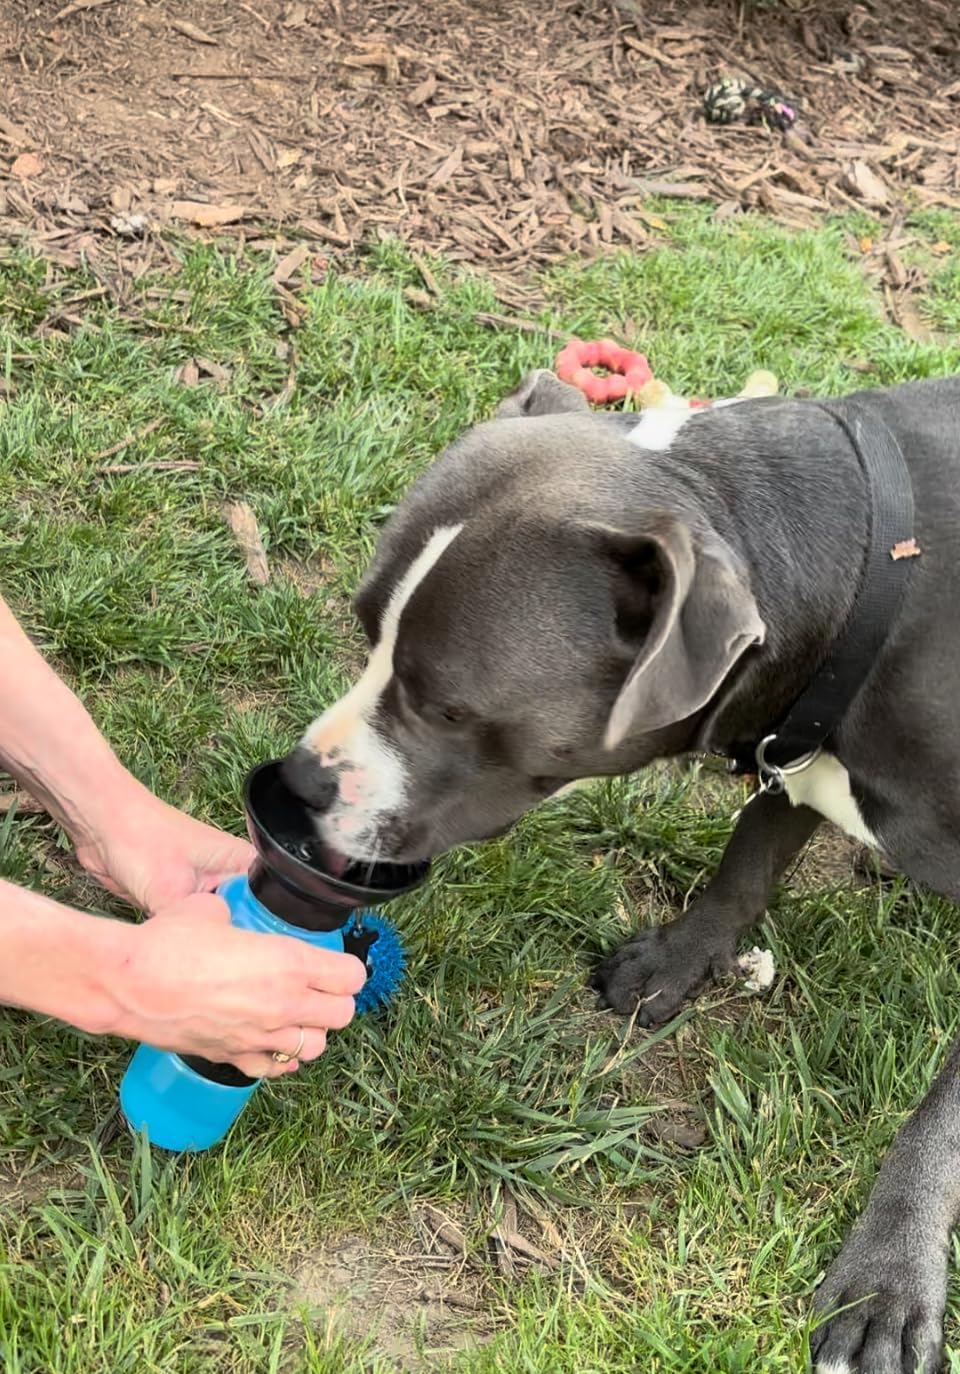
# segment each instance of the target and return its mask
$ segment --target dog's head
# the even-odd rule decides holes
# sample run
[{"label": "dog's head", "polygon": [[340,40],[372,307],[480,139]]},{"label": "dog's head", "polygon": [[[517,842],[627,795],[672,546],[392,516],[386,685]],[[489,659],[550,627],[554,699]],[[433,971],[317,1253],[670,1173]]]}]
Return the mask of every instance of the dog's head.
[{"label": "dog's head", "polygon": [[[390,520],[354,603],[371,647],[367,668],[350,692],[313,722],[285,764],[287,783],[316,810],[319,834],[331,849],[356,858],[411,861],[436,855],[456,844],[497,834],[540,801],[578,779],[627,772],[688,742],[691,720],[703,711],[743,651],[763,638],[763,626],[744,570],[730,547],[658,482],[651,457],[628,436],[637,419],[591,414],[580,394],[548,373],[536,373],[502,405],[494,420],[470,430],[420,479]],[[680,420],[655,421],[645,447],[663,449]],[[645,465],[652,469],[637,501],[637,473]]]}]

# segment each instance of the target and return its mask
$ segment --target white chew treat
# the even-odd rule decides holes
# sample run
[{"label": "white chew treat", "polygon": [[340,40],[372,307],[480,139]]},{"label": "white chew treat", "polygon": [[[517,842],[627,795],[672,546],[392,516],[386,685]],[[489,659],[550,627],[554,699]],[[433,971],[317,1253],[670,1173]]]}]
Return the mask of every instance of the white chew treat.
[{"label": "white chew treat", "polygon": [[745,988],[750,991],[765,991],[772,985],[775,975],[775,968],[772,952],[768,949],[762,950],[755,946],[752,950],[740,957],[738,961],[739,970],[745,977]]}]

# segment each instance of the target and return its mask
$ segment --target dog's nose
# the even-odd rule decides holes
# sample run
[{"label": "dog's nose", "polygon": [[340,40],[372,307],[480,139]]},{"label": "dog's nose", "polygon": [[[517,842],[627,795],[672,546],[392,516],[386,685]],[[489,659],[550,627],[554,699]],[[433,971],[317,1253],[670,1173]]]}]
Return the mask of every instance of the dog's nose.
[{"label": "dog's nose", "polygon": [[315,752],[299,744],[281,763],[280,770],[284,782],[297,797],[316,811],[324,812],[330,809],[336,799],[338,791],[338,779],[335,770],[325,766]]}]

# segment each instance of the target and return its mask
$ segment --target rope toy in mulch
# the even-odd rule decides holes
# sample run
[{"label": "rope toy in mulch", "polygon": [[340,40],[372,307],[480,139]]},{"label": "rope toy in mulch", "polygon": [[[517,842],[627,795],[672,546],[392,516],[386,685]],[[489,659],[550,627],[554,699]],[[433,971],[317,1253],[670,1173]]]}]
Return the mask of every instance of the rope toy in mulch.
[{"label": "rope toy in mulch", "polygon": [[[707,400],[681,397],[672,392],[665,382],[655,377],[646,356],[622,347],[611,340],[585,341],[575,337],[556,356],[554,367],[557,377],[580,390],[593,405],[603,405],[632,395],[644,410],[652,408],[695,409],[708,407],[713,403]],[[778,391],[778,379],[768,371],[759,370],[751,373],[738,396],[743,399],[776,395]],[[592,369],[606,368],[606,375],[601,375]]]},{"label": "rope toy in mulch", "polygon": [[741,120],[750,125],[760,124],[785,132],[796,123],[798,116],[796,105],[787,100],[783,94],[771,88],[760,87],[749,82],[727,77],[710,85],[703,95],[703,110],[708,123],[728,124]]}]

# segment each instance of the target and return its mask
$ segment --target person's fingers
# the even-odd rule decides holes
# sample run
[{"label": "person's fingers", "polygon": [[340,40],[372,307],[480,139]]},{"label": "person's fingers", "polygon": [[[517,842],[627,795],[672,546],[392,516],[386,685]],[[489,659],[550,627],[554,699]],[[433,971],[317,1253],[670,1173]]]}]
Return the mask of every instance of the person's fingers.
[{"label": "person's fingers", "polygon": [[205,865],[199,875],[200,890],[205,891],[214,888],[227,879],[237,874],[248,872],[256,853],[250,843],[238,838],[218,849],[214,860]]},{"label": "person's fingers", "polygon": [[[247,871],[256,856],[256,850],[248,840],[238,837],[230,837],[230,842],[224,853],[218,856],[222,864],[230,867],[232,871]],[[239,863],[245,865],[241,870],[234,867]]]},{"label": "person's fingers", "polygon": [[[303,969],[273,972],[261,966],[262,988],[270,990],[250,1010],[249,1021],[258,1023],[267,1031],[275,1031],[288,1025],[299,1025],[340,1031],[352,1021],[354,1011],[353,992],[359,992],[368,978],[362,962],[352,955],[336,954],[328,949],[314,949],[309,953],[325,955],[320,975],[313,971],[305,988]],[[287,941],[288,936],[271,936],[272,941]],[[312,981],[316,977],[321,977],[324,981]],[[349,993],[341,990],[347,988],[354,989]]]},{"label": "person's fingers", "polygon": [[230,910],[224,898],[213,892],[194,894],[151,912],[150,919],[154,920],[166,917],[182,917],[189,916],[190,920],[201,922],[217,922],[221,924],[229,924]]},{"label": "person's fingers", "polygon": [[[355,1012],[355,1003],[353,997],[332,996],[324,992],[308,990],[284,998],[275,1015],[270,1018],[272,1026],[267,1023],[271,1034],[289,1025],[302,1026],[306,1028],[341,1030],[351,1023]],[[268,1048],[287,1048],[283,1046],[274,1046],[271,1041]]]},{"label": "person's fingers", "polygon": [[236,1003],[233,1026],[221,1019],[216,1031],[232,1056],[266,1050],[293,1054],[301,1027],[306,1035],[317,1035],[330,1030],[342,1030],[351,1023],[355,1013],[354,999],[349,997],[333,997],[309,990],[273,1000],[270,1006],[265,1006],[245,999]]},{"label": "person's fingers", "polygon": [[[229,1060],[250,1077],[278,1077],[297,1070],[302,1064],[313,1061],[323,1053],[326,1047],[326,1034],[321,1030],[309,1030],[304,1033],[303,1040],[297,1057],[281,1064],[274,1059],[272,1049],[269,1053],[259,1052],[246,1053],[234,1056]],[[292,1054],[300,1040],[300,1029],[296,1027],[288,1027],[276,1034],[277,1048],[281,1053]]]},{"label": "person's fingers", "polygon": [[[326,1031],[321,1028],[312,1028],[294,1024],[264,1036],[260,1043],[263,1048],[271,1053],[277,1052],[306,1061],[314,1059],[324,1052],[326,1044]],[[303,1037],[301,1043],[301,1030]]]},{"label": "person's fingers", "polygon": [[303,1045],[297,1057],[300,1064],[311,1062],[319,1057],[324,1053],[327,1043],[327,1036],[325,1030],[308,1030],[305,1034]]},{"label": "person's fingers", "polygon": [[229,1061],[250,1078],[276,1078],[295,1071],[299,1066],[298,1061],[292,1060],[286,1064],[279,1064],[273,1060],[271,1055],[262,1053],[250,1053],[230,1057]]},{"label": "person's fingers", "polygon": [[359,992],[366,981],[367,974],[364,964],[354,955],[313,948],[298,941],[303,952],[302,968],[309,986],[321,992],[351,996]]}]

